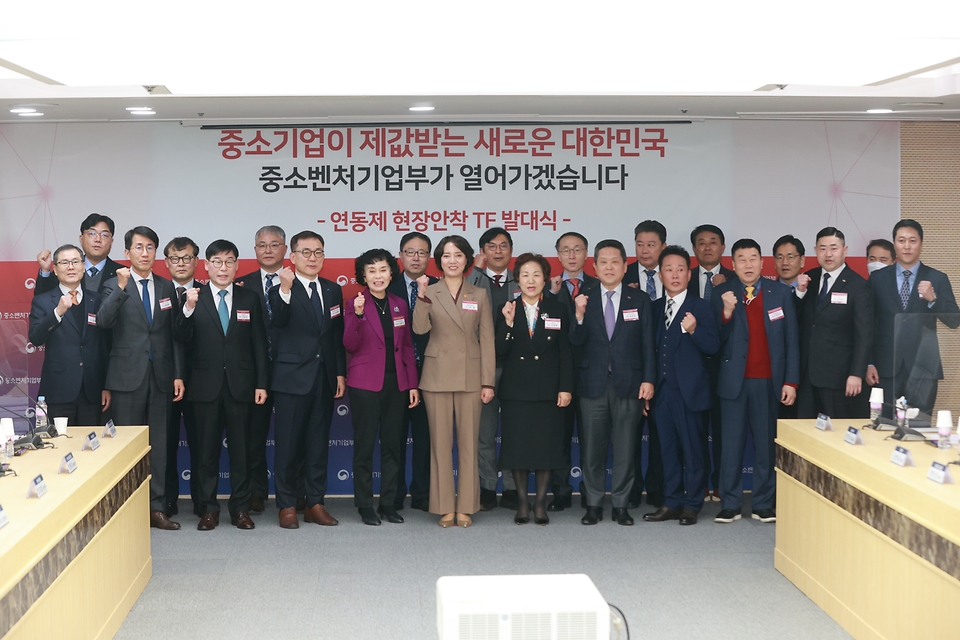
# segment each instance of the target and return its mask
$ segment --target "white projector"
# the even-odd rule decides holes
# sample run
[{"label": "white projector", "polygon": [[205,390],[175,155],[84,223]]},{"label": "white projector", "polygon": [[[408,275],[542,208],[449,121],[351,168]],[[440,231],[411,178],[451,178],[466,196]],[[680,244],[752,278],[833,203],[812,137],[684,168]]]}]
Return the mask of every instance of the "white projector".
[{"label": "white projector", "polygon": [[437,582],[437,621],[440,640],[608,640],[610,636],[610,611],[608,605],[588,576],[581,574],[557,575],[443,576]]}]

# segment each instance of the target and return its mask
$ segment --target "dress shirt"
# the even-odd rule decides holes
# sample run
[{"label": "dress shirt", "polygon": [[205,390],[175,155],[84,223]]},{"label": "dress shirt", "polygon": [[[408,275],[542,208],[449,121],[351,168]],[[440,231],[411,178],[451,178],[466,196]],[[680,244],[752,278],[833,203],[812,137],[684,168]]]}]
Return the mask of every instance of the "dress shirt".
[{"label": "dress shirt", "polygon": [[[312,298],[312,292],[310,286],[312,282],[317,282],[317,293],[320,299],[321,308],[325,309],[322,292],[322,287],[318,276],[311,280],[303,276],[299,272],[295,272],[295,276],[301,283],[304,286],[308,299]],[[284,303],[289,304],[291,299],[292,292],[284,294],[282,288],[278,290],[278,292],[281,299]]]},{"label": "dress shirt", "polygon": [[[652,270],[656,272],[653,279],[656,292],[656,299],[663,297],[663,288],[662,283],[659,277],[660,268],[658,263]],[[639,289],[645,293],[646,293],[647,281],[646,267],[638,262]]]},{"label": "dress shirt", "polygon": [[[915,282],[916,284],[917,273],[921,264],[919,260],[916,264],[909,268],[911,275],[907,278],[908,282],[908,288],[912,293]],[[898,295],[903,285],[904,277],[903,273],[906,269],[898,262],[895,264],[896,272],[896,277],[897,291]],[[932,308],[936,301],[936,298],[934,301],[926,303],[928,308]]]},{"label": "dress shirt", "polygon": [[[154,308],[158,308],[158,303],[156,295],[154,279],[152,271],[147,276],[148,283],[147,287],[150,297],[151,304]],[[141,281],[144,277],[135,272],[133,269],[130,269],[129,281],[134,283],[136,291],[142,303],[143,298]]]},{"label": "dress shirt", "polygon": [[[75,290],[77,294],[76,301],[78,305],[82,303],[83,297],[83,292],[82,287],[78,286]],[[60,283],[59,288],[63,295],[69,295],[71,289]],[[54,315],[58,323],[62,321],[62,317],[57,312],[55,307],[54,311]]]},{"label": "dress shirt", "polygon": [[579,279],[580,294],[583,292],[584,282],[584,273],[582,270],[577,274],[571,276],[565,271],[563,272],[562,277],[562,281],[566,286],[568,291],[572,296],[573,290],[573,283],[570,281],[574,278]]},{"label": "dress shirt", "polygon": [[[233,284],[232,282],[225,288],[227,295],[223,298],[227,306],[228,317],[230,316],[232,311]],[[220,299],[219,292],[221,289],[217,287],[212,281],[208,284],[213,296],[215,310],[219,308]],[[191,310],[184,307],[183,312],[184,317],[190,318],[196,309],[195,305]]]},{"label": "dress shirt", "polygon": [[260,269],[261,283],[262,287],[265,294],[269,291],[269,287],[267,285],[267,275],[274,275],[272,286],[279,285],[280,281],[279,276],[279,270],[271,274],[262,268]]},{"label": "dress shirt", "polygon": [[493,271],[489,268],[485,268],[484,273],[490,278],[494,285],[497,285],[496,276],[502,276],[501,283],[500,281],[499,286],[504,286],[507,282],[508,278],[508,274],[506,269],[501,273],[497,273]]},{"label": "dress shirt", "polygon": [[[676,322],[682,319],[678,317],[678,313],[685,301],[687,294],[687,289],[685,288],[679,293],[672,297],[667,294],[668,300],[672,299],[674,303],[673,306],[673,316],[671,321],[671,325]],[[666,304],[665,302],[664,311],[664,315],[660,320],[661,323],[665,325],[666,311]],[[680,324],[682,333],[686,333],[686,330]],[[654,327],[654,328],[656,332],[656,327]]]},{"label": "dress shirt", "polygon": [[708,278],[711,279],[720,272],[720,264],[716,264],[711,270],[705,270],[701,265],[700,269],[699,292],[701,298],[703,298],[705,294],[705,289]]}]

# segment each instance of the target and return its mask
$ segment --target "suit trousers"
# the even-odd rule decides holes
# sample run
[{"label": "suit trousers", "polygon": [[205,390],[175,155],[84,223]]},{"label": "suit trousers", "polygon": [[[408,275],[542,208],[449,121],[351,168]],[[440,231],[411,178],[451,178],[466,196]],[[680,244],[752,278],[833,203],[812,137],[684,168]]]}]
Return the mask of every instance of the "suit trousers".
[{"label": "suit trousers", "polygon": [[269,497],[268,468],[266,454],[266,445],[274,407],[274,393],[270,392],[264,405],[254,404],[251,408],[251,415],[248,446],[249,474],[252,494],[265,500]]},{"label": "suit trousers", "polygon": [[[498,457],[497,448],[497,435],[500,425],[500,404],[495,392],[495,398],[489,403],[482,405],[480,419],[480,430],[477,448],[480,482],[483,489],[496,491],[499,472],[497,462]],[[504,491],[517,489],[511,473],[504,473],[502,477]],[[495,390],[499,389],[499,384],[503,368],[497,367],[496,372]]]},{"label": "suit trousers", "polygon": [[[429,424],[424,402],[422,402],[412,408],[405,408],[401,431],[401,442],[396,503],[401,504],[409,491],[413,503],[425,503],[429,501],[430,479],[430,439]],[[406,479],[406,462],[407,436],[408,430],[412,438],[411,479],[408,486]]]},{"label": "suit trousers", "polygon": [[[321,365],[310,392],[301,396],[274,390],[275,426],[275,449],[274,472],[277,509],[295,508],[300,486],[304,488],[307,508],[323,503],[327,486],[328,449],[333,407],[333,394],[324,370]],[[303,460],[302,467],[297,461]]]},{"label": "suit trousers", "polygon": [[780,389],[774,390],[771,379],[744,378],[738,398],[722,400],[724,443],[721,459],[720,480],[720,490],[723,509],[741,510],[743,501],[742,474],[744,449],[748,427],[752,434],[755,447],[755,458],[752,480],[752,511],[774,507],[776,483],[774,463],[776,428],[780,403]]},{"label": "suit trousers", "polygon": [[[636,477],[631,493],[630,502],[640,503],[643,492],[646,491],[648,504],[657,507],[664,505],[664,468],[662,458],[660,437],[656,417],[651,413],[644,417],[641,412],[637,428],[638,437],[635,458]],[[642,435],[645,426],[648,436],[648,457],[646,469],[642,471],[641,459],[642,453]]]},{"label": "suit trousers", "polygon": [[580,415],[580,405],[578,396],[574,395],[570,404],[562,409],[563,429],[562,452],[564,467],[552,471],[550,482],[553,495],[560,497],[570,497],[573,492],[573,487],[569,481],[573,466],[572,455],[572,440],[576,426],[582,425],[582,419]]},{"label": "suit trousers", "polygon": [[189,480],[190,495],[195,511],[202,511],[202,501],[199,495],[196,471],[198,467],[198,454],[193,407],[191,403],[182,400],[171,404],[170,418],[167,435],[167,466],[165,476],[165,495],[168,503],[176,504],[180,492],[178,459],[177,452],[180,444],[181,422],[182,418],[187,445],[190,455],[190,464],[191,474]]},{"label": "suit trousers", "polygon": [[165,481],[167,437],[172,400],[172,392],[160,389],[155,379],[152,366],[148,366],[143,381],[135,391],[112,391],[112,401],[116,425],[131,426],[148,425],[150,450],[149,457],[151,470],[150,491],[150,511],[163,511],[165,507]]},{"label": "suit trousers", "polygon": [[229,512],[233,515],[248,510],[252,492],[248,472],[249,468],[247,450],[252,402],[239,402],[231,395],[225,378],[218,398],[209,402],[192,402],[196,423],[196,461],[194,472],[197,477],[198,491],[201,502],[200,509],[201,513],[220,513],[220,506],[217,499],[222,441],[225,433],[228,453],[231,493],[228,503]]},{"label": "suit trousers", "polygon": [[89,401],[86,396],[83,381],[77,397],[72,402],[64,403],[48,403],[48,410],[47,414],[52,425],[54,417],[68,417],[68,426],[98,426],[103,423],[101,405]]},{"label": "suit trousers", "polygon": [[608,447],[612,442],[613,452],[613,470],[611,496],[614,508],[627,508],[636,475],[635,454],[638,444],[637,427],[642,411],[641,400],[635,397],[623,398],[617,396],[613,387],[612,378],[608,377],[605,392],[598,398],[580,397],[582,419],[580,435],[582,478],[585,486],[588,506],[601,507],[606,491],[606,464]]},{"label": "suit trousers", "polygon": [[712,404],[707,417],[707,427],[704,431],[703,442],[705,466],[707,468],[709,485],[715,491],[719,491],[719,473],[722,451],[722,404],[717,392],[719,377],[719,366],[720,360],[718,356],[705,356],[704,360],[707,370],[710,383],[711,397]]},{"label": "suit trousers", "polygon": [[802,381],[797,396],[797,414],[800,419],[815,419],[820,412],[833,418],[867,418],[869,414],[868,394],[864,393],[851,397],[847,397],[844,389],[836,389],[814,386],[808,381]]},{"label": "suit trousers", "polygon": [[672,509],[689,509],[698,512],[702,509],[709,467],[705,458],[703,444],[708,411],[690,411],[684,402],[679,389],[670,387],[662,380],[653,401],[653,411],[659,431],[664,473],[665,499],[663,505]]},{"label": "suit trousers", "polygon": [[349,387],[350,403],[353,415],[354,439],[353,471],[355,507],[373,507],[373,456],[379,430],[381,461],[380,505],[392,509],[396,500],[400,466],[401,440],[404,436],[404,410],[409,403],[409,392],[398,390],[397,373],[386,373],[382,390],[377,392]]},{"label": "suit trousers", "polygon": [[[481,402],[479,391],[445,392],[422,391],[430,426],[431,462],[429,509],[431,513],[443,515],[453,513],[473,514],[479,510],[479,477],[477,469],[477,445],[480,428]],[[454,479],[452,452],[455,435],[458,453],[457,485]]]}]

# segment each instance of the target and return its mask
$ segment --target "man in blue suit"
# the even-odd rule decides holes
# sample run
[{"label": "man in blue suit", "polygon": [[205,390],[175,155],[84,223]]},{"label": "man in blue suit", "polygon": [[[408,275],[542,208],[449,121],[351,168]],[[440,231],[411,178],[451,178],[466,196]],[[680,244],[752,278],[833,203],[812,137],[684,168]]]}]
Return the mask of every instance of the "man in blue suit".
[{"label": "man in blue suit", "polygon": [[678,519],[681,525],[694,525],[702,508],[709,464],[703,444],[711,401],[709,378],[703,357],[715,354],[720,345],[716,318],[710,304],[701,298],[690,295],[687,288],[691,278],[690,257],[687,251],[678,246],[667,246],[659,256],[659,272],[665,295],[653,303],[652,317],[656,334],[657,368],[653,413],[659,431],[664,473],[665,498],[663,506],[644,516],[644,520],[654,522]]},{"label": "man in blue suit", "polygon": [[723,448],[721,453],[720,486],[722,509],[714,521],[727,524],[741,518],[742,502],[742,460],[748,425],[755,444],[752,503],[752,517],[766,523],[775,522],[774,440],[780,404],[790,406],[795,402],[799,376],[799,339],[792,287],[778,282],[761,278],[762,258],[759,244],[751,239],[740,239],[732,247],[733,265],[737,278],[718,287],[712,303],[720,319],[721,360],[718,392],[722,405]]},{"label": "man in blue suit", "polygon": [[48,415],[55,417],[67,417],[70,425],[88,426],[100,424],[102,414],[111,404],[111,392],[104,389],[106,370],[106,335],[97,325],[96,316],[102,299],[95,291],[83,290],[84,272],[84,255],[75,245],[64,245],[53,252],[51,261],[58,287],[33,297],[28,337],[35,346],[45,345],[45,353],[38,395],[44,396],[48,404]]},{"label": "man in blue suit", "polygon": [[872,363],[867,370],[867,383],[880,386],[884,389],[885,415],[890,418],[890,406],[897,397],[904,396],[910,406],[918,407],[925,413],[932,413],[937,394],[938,381],[944,377],[937,335],[937,320],[952,329],[960,325],[960,312],[947,275],[920,262],[923,242],[923,228],[916,220],[905,219],[895,223],[893,237],[896,253],[896,264],[873,272],[868,280],[874,296],[876,315],[876,335]]},{"label": "man in blue suit", "polygon": [[575,300],[576,310],[570,336],[571,344],[582,348],[578,384],[583,422],[581,436],[581,463],[587,496],[587,510],[581,521],[584,525],[593,525],[602,520],[606,481],[605,467],[608,443],[612,440],[614,458],[611,495],[613,504],[612,517],[619,525],[631,525],[635,522],[626,509],[636,473],[637,424],[654,391],[655,363],[649,297],[646,292],[624,286],[623,280],[627,269],[625,248],[618,240],[602,240],[595,247],[595,268],[600,284],[586,295],[581,292]]}]

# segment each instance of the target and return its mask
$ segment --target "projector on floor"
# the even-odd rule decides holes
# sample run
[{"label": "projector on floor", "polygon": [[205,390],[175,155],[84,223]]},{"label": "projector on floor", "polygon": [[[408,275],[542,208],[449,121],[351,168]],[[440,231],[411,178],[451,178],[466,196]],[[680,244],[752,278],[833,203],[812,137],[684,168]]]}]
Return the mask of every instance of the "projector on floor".
[{"label": "projector on floor", "polygon": [[610,635],[610,614],[608,605],[588,576],[581,574],[556,575],[444,576],[437,581],[437,621],[440,640],[508,640],[520,638],[527,640],[607,640]]}]

